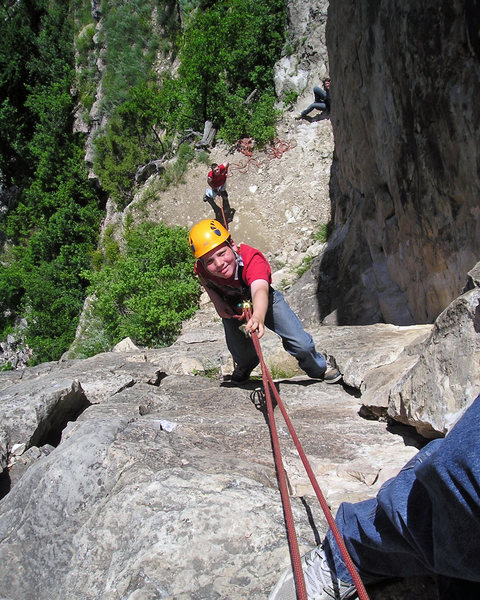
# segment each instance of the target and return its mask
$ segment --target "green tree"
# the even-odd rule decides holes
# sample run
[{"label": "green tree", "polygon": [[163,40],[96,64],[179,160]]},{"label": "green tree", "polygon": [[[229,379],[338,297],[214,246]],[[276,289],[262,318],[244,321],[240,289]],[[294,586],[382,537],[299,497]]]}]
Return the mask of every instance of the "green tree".
[{"label": "green tree", "polygon": [[[285,0],[272,0],[268,2],[251,0],[229,0],[222,2],[217,2],[209,9],[197,12],[184,34],[179,73],[184,98],[179,119],[180,126],[187,127],[194,120],[198,126],[210,118],[220,127],[227,123],[223,133],[229,142],[243,135],[252,135],[252,129],[249,125],[257,110],[269,100],[270,113],[267,127],[272,127],[275,123],[273,75],[273,65],[279,57],[284,42],[285,14]],[[256,89],[256,95],[247,105],[246,100]]]},{"label": "green tree", "polygon": [[196,310],[199,291],[198,285],[193,275],[194,260],[188,247],[186,230],[180,227],[169,228],[162,224],[145,223],[127,232],[126,238],[126,250],[113,265],[104,267],[101,271],[90,274],[91,284],[89,291],[95,298],[94,313],[101,318],[111,346],[128,336],[141,345],[164,346],[172,343],[178,334],[182,321],[190,317]]},{"label": "green tree", "polygon": [[[82,271],[89,267],[91,254],[96,245],[101,214],[98,194],[89,181],[83,159],[83,138],[72,133],[75,100],[71,92],[75,75],[73,63],[73,20],[68,3],[41,0],[37,2],[18,2],[12,15],[3,23],[4,35],[0,43],[0,62],[9,67],[0,82],[1,92],[0,125],[6,136],[0,146],[0,170],[4,185],[17,185],[16,202],[1,225],[3,238],[11,249],[3,254],[0,275],[0,305],[3,309],[1,323],[4,334],[12,327],[19,316],[27,316],[26,340],[34,351],[34,362],[58,359],[72,341],[88,282],[82,277]],[[15,132],[7,122],[9,117],[15,122],[23,125]]]}]

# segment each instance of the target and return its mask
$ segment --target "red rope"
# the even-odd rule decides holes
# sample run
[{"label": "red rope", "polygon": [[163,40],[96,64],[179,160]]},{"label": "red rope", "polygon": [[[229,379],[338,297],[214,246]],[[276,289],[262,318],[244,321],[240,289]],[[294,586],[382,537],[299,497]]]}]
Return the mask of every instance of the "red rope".
[{"label": "red rope", "polygon": [[246,161],[242,163],[230,163],[230,169],[235,169],[243,173],[247,173],[251,165],[261,168],[261,167],[268,166],[271,160],[280,159],[286,151],[293,148],[297,145],[296,141],[288,142],[277,137],[264,150],[266,158],[262,160],[253,156],[255,142],[253,138],[245,138],[238,140],[234,148],[245,156],[246,156]]},{"label": "red rope", "polygon": [[220,194],[220,207],[222,215],[223,221],[224,226],[227,231],[229,230],[228,225],[228,223],[225,215],[223,203],[223,198]]},{"label": "red rope", "polygon": [[[275,461],[278,474],[280,491],[285,514],[285,518],[297,588],[298,600],[307,600],[305,585],[297,541],[284,470],[281,459],[281,452],[276,429],[270,392],[271,389],[299,454],[337,544],[341,554],[358,592],[359,600],[369,600],[369,596],[350,556],[324,496],[320,488],[303,449],[264,360],[257,332],[251,331],[251,337],[260,362],[267,403],[267,407]],[[247,322],[251,316],[251,312],[248,308],[243,310]]]}]

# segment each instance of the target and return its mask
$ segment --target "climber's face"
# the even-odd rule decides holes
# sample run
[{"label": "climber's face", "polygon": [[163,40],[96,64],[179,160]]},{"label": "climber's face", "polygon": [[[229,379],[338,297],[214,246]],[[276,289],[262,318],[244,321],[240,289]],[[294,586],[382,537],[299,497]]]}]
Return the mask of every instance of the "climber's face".
[{"label": "climber's face", "polygon": [[235,255],[231,247],[225,242],[224,243],[205,254],[201,259],[204,266],[209,273],[216,277],[227,279],[233,277],[235,273],[236,263]]}]

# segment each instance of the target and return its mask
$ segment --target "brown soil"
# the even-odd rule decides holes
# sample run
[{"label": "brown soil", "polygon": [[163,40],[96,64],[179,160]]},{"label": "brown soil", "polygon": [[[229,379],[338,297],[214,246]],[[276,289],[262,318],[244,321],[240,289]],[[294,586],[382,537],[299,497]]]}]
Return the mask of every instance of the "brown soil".
[{"label": "brown soil", "polygon": [[[278,137],[290,147],[278,158],[270,158],[265,152],[255,152],[250,160],[239,151],[228,155],[228,148],[220,142],[210,151],[210,162],[231,163],[227,183],[230,205],[235,211],[233,219],[229,224],[233,239],[238,243],[246,243],[262,250],[275,268],[298,265],[307,248],[315,243],[311,235],[330,219],[329,181],[333,150],[333,137],[330,121],[317,114],[312,121],[295,121],[293,113],[286,113],[278,128]],[[187,172],[183,183],[177,187],[163,192],[155,192],[155,177],[151,177],[127,210],[136,218],[162,221],[170,225],[178,224],[190,227],[201,219],[215,217],[212,207],[203,199],[206,187],[206,178],[209,167],[204,164],[198,164]]]}]

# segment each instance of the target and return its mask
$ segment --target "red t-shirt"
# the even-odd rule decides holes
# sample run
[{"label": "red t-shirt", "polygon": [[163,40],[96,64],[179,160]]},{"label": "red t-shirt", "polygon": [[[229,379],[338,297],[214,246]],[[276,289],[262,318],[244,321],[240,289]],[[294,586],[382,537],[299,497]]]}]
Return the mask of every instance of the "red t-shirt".
[{"label": "red t-shirt", "polygon": [[209,185],[213,188],[217,188],[225,184],[227,177],[227,171],[226,167],[222,164],[223,165],[219,165],[219,174],[216,176],[213,175],[213,171],[208,172],[208,177],[210,181]]},{"label": "red t-shirt", "polygon": [[[244,286],[250,287],[253,281],[260,279],[264,280],[271,285],[271,269],[270,265],[262,253],[258,250],[242,243],[239,248],[239,253],[243,261],[242,278]],[[213,288],[221,294],[226,299],[233,294],[237,296],[242,294],[242,285],[239,280],[235,280],[233,276],[227,279],[216,277],[210,274],[204,267],[200,259],[195,264],[195,273],[214,284]]]}]

